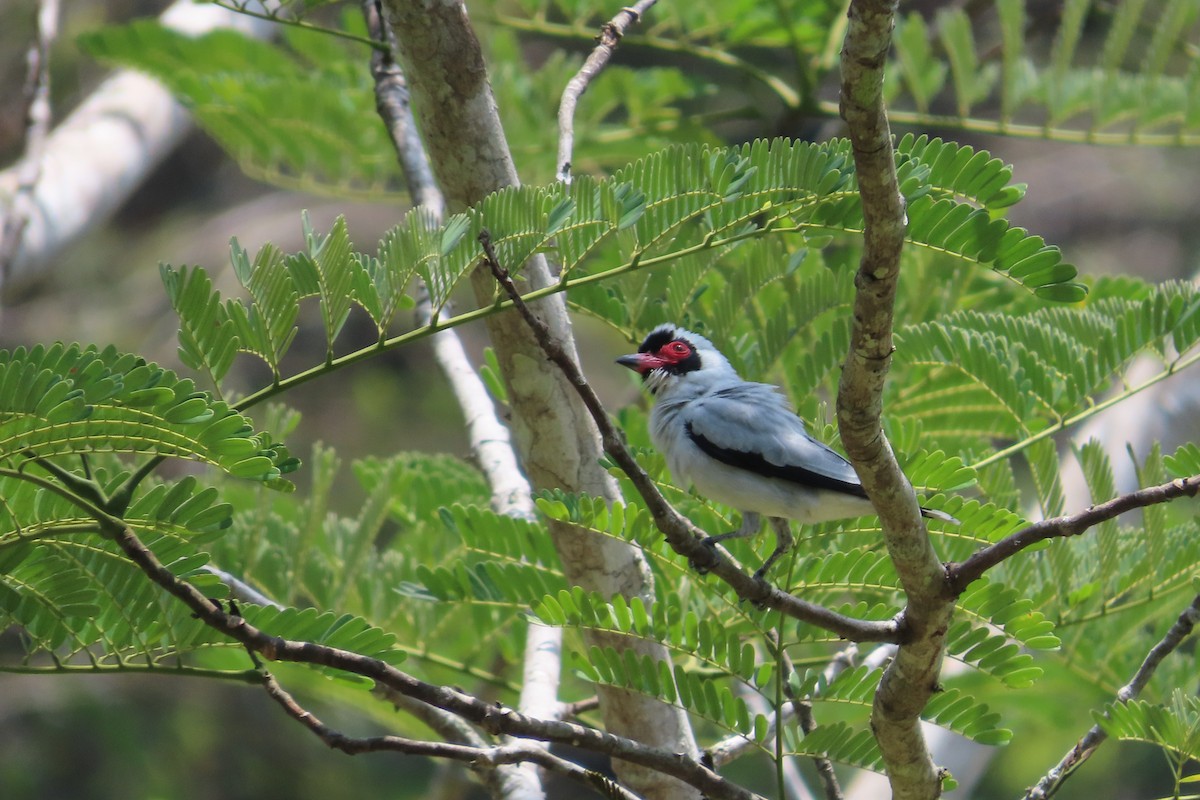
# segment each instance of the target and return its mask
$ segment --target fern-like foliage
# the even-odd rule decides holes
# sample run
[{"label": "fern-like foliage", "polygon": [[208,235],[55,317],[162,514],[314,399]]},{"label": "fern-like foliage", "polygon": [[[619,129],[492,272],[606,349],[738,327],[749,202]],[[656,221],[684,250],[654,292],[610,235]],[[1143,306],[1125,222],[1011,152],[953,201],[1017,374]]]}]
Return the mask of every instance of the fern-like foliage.
[{"label": "fern-like foliage", "polygon": [[[219,536],[231,524],[232,508],[193,476],[171,483],[144,484],[149,469],[166,457],[206,463],[222,474],[277,489],[292,487],[284,476],[300,463],[266,432],[255,432],[248,419],[196,388],[193,382],[137,357],[108,349],[60,345],[0,352],[0,600],[5,625],[19,624],[27,634],[26,661],[36,656],[52,658],[52,668],[179,668],[181,655],[214,644],[214,637],[132,566],[107,537],[112,518],[138,535],[172,572],[214,592],[218,581],[200,570],[208,559],[197,548]],[[119,457],[151,459],[132,471]]]},{"label": "fern-like foliage", "polygon": [[[956,116],[977,128],[1077,140],[1144,142],[1163,144],[1195,143],[1200,132],[1200,110],[1194,47],[1197,11],[1191,3],[1169,0],[1120,4],[1110,8],[1084,0],[1066,2],[1056,29],[1044,30],[1030,24],[1030,6],[1023,0],[1003,0],[995,4],[995,17],[954,8],[941,10],[931,22],[911,13],[896,28],[896,51],[899,79],[892,82],[892,99],[900,109],[897,119],[928,121]],[[1034,56],[1038,50],[1049,50],[1045,56]],[[985,60],[980,54],[985,50],[993,51]]]},{"label": "fern-like foliage", "polygon": [[[533,254],[548,253],[561,265],[561,280],[530,297],[566,290],[578,307],[617,325],[632,338],[661,319],[663,306],[687,314],[709,311],[718,339],[744,321],[743,306],[770,286],[812,277],[818,289],[776,321],[764,324],[751,352],[734,350],[735,360],[753,359],[760,370],[780,357],[804,325],[825,320],[846,301],[850,277],[819,270],[825,253],[838,254],[862,229],[861,213],[846,142],[816,145],[778,140],[734,148],[676,147],[646,157],[602,181],[582,177],[567,185],[507,188],[437,226],[424,209],[416,209],[385,236],[375,254],[356,254],[342,220],[325,236],[306,226],[307,251],[285,257],[268,245],[253,258],[233,244],[235,272],[252,299],[220,299],[203,269],[163,267],[163,278],[181,321],[180,355],[190,367],[206,372],[219,387],[239,350],[257,356],[273,370],[273,383],[238,404],[243,408],[316,375],[432,332],[435,326],[456,325],[494,312],[504,304],[490,304],[445,320],[441,315],[453,291],[482,256],[477,237],[486,228],[502,264],[515,273]],[[1022,188],[1010,185],[1011,169],[982,151],[908,137],[900,143],[898,166],[910,204],[911,243],[941,256],[984,267],[1046,300],[1078,301],[1086,294],[1060,252],[1024,229],[1011,227],[998,213],[1019,198]],[[280,365],[294,336],[300,301],[317,296],[328,350],[325,363],[292,376],[281,376]],[[433,302],[434,320],[429,327],[388,338],[397,312],[411,303],[406,292],[418,276],[424,281]],[[354,306],[368,314],[379,334],[378,347],[337,355],[335,340]],[[824,376],[833,364],[812,367],[815,379]],[[832,351],[847,330],[828,340]]]},{"label": "fern-like foliage", "polygon": [[1200,757],[1200,701],[1179,689],[1172,693],[1169,703],[1158,704],[1135,700],[1125,703],[1112,704],[1106,707],[1103,714],[1096,714],[1096,721],[1109,735],[1122,740],[1139,741],[1153,744],[1166,750],[1178,757],[1181,762]]},{"label": "fern-like foliage", "polygon": [[299,466],[284,447],[263,433],[255,433],[248,420],[222,401],[217,401],[197,389],[192,381],[134,356],[107,349],[60,345],[0,352],[0,458],[12,463],[100,451],[183,458],[207,463],[233,476],[272,482],[280,488],[287,485],[281,476]]},{"label": "fern-like foliage", "polygon": [[[333,196],[402,202],[404,190],[393,147],[382,124],[366,122],[376,117],[374,86],[367,65],[372,49],[382,45],[368,38],[361,15],[350,10],[331,21],[313,19],[314,2],[287,2],[265,8],[267,17],[280,24],[281,43],[261,41],[228,29],[192,37],[149,19],[87,32],[79,40],[86,51],[102,62],[139,70],[162,82],[194,112],[198,124],[252,177],[284,187]],[[703,124],[704,114],[694,121],[677,106],[703,98],[705,88],[676,67],[637,71],[615,66],[588,92],[579,112],[575,170],[610,169],[654,148],[685,141],[718,141]],[[554,151],[554,127],[545,125],[557,104],[563,75],[577,70],[582,59],[558,52],[536,71],[522,64],[520,41],[504,32],[496,32],[487,41],[495,58],[491,79],[514,153],[524,179],[552,180],[554,169],[544,154]],[[223,6],[262,15],[261,6],[233,0]]]},{"label": "fern-like foliage", "polygon": [[[1195,45],[1198,15],[1189,0],[1149,0],[1111,5],[1085,0],[1067,0],[1058,14],[1039,13],[1038,4],[1029,0],[1004,0],[970,8],[948,7],[926,15],[914,11],[898,19],[885,87],[892,122],[1076,141],[1172,145],[1200,143],[1200,96]],[[763,7],[743,0],[712,9],[655,9],[653,29],[632,31],[625,39],[667,64],[683,54],[723,75],[726,83],[739,82],[771,96],[785,109],[838,116],[837,104],[824,99],[822,90],[835,83],[845,15],[843,5],[786,0]],[[501,24],[525,34],[583,43],[594,37],[596,24],[612,12],[599,3],[551,2],[529,1],[497,14]],[[754,119],[761,108],[734,106],[733,114]]]}]

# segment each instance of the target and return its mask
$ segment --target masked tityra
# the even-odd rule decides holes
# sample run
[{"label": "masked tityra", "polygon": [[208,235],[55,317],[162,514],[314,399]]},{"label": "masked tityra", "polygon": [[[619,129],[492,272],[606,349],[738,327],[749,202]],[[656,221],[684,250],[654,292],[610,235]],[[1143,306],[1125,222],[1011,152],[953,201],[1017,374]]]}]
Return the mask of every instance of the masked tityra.
[{"label": "masked tityra", "polygon": [[[708,538],[707,543],[757,534],[761,514],[768,517],[777,536],[777,546],[754,576],[760,579],[793,542],[788,520],[811,523],[874,514],[873,508],[850,462],[811,436],[774,385],[742,381],[728,361],[707,339],[669,323],[655,328],[644,340],[637,353],[620,357],[617,362],[639,373],[656,400],[649,419],[652,442],[665,456],[674,479],[682,485],[692,484],[702,495],[740,510],[743,519],[739,530]],[[922,515],[952,521],[948,514],[923,508]]]}]

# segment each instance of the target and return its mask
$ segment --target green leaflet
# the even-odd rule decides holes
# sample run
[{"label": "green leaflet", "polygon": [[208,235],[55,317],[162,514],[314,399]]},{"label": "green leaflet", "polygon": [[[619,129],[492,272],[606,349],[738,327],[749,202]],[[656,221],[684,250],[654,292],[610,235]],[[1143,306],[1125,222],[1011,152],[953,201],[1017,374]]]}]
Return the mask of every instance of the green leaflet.
[{"label": "green leaflet", "polygon": [[[1012,732],[996,727],[1001,715],[990,711],[986,704],[977,703],[958,689],[949,688],[935,694],[922,714],[923,719],[985,744],[1006,744]],[[843,670],[831,683],[825,684],[818,680],[818,674],[810,674],[808,680],[799,680],[801,695],[812,693],[817,701],[850,703],[870,707],[884,670],[861,665],[854,668]]]},{"label": "green leaflet", "polygon": [[[0,544],[0,553],[10,555],[0,573],[0,614],[8,624],[20,624],[31,636],[25,657],[53,650],[60,665],[98,669],[116,667],[128,661],[150,668],[174,668],[183,654],[215,644],[231,645],[198,621],[184,607],[152,583],[113,544],[94,535],[59,535],[51,528],[30,546],[10,534]],[[208,559],[196,553],[195,541],[211,537],[212,530],[228,523],[228,507],[206,505],[214,498],[210,490],[195,492],[195,480],[189,479],[171,487],[157,486],[130,509],[128,523],[169,570],[212,594],[219,587],[215,578],[197,571]],[[22,506],[24,498],[18,494],[9,507]]]},{"label": "green leaflet", "polygon": [[[779,307],[764,317],[754,340],[732,354],[754,372],[771,367],[805,327],[847,304],[851,284],[846,272],[820,270],[821,257],[845,252],[834,243],[861,234],[862,222],[848,142],[835,141],[819,145],[785,140],[759,141],[739,147],[677,146],[644,157],[600,181],[582,175],[569,185],[509,187],[439,224],[423,209],[413,210],[385,236],[374,253],[355,252],[343,219],[327,235],[317,234],[305,220],[306,251],[284,256],[268,244],[252,259],[234,243],[234,271],[252,299],[222,301],[201,269],[163,267],[163,279],[181,320],[180,353],[189,366],[207,371],[218,387],[238,349],[257,356],[272,368],[278,385],[262,391],[267,394],[321,372],[321,366],[287,379],[277,369],[295,334],[299,301],[317,295],[327,342],[326,369],[366,357],[370,349],[335,357],[335,343],[352,306],[360,306],[375,323],[382,347],[430,334],[428,327],[388,340],[388,330],[418,276],[428,289],[437,325],[452,325],[495,312],[497,306],[485,306],[448,320],[440,316],[451,294],[482,257],[477,235],[487,228],[502,266],[517,276],[528,258],[546,253],[561,266],[561,281],[538,291],[538,296],[566,290],[574,304],[611,322],[631,336],[663,318],[663,307],[684,315],[703,296],[704,318],[720,340],[745,319],[746,303],[768,285],[814,282],[820,289],[797,292],[805,304]],[[989,268],[1046,300],[1075,302],[1085,295],[1059,251],[1023,229],[1012,227],[997,213],[1021,197],[1022,187],[1009,184],[1012,169],[985,152],[936,140],[904,138],[898,152],[898,169],[909,203],[909,240],[913,245]]]},{"label": "green leaflet", "polygon": [[[396,646],[397,636],[371,624],[362,617],[347,613],[323,612],[313,608],[281,608],[254,606],[244,606],[241,610],[247,621],[271,635],[288,639],[315,643],[359,654],[395,666],[404,662],[408,656],[404,650]],[[352,685],[368,689],[373,686],[373,682],[363,677],[330,668],[312,667],[324,674]]]},{"label": "green leaflet", "polygon": [[1195,759],[1200,752],[1200,701],[1176,688],[1170,698],[1170,702],[1161,704],[1138,700],[1107,705],[1103,713],[1094,713],[1095,720],[1108,734],[1122,740],[1142,741],[1164,748],[1182,759]]},{"label": "green leaflet", "polygon": [[919,422],[924,433],[944,448],[988,453],[996,436],[1031,443],[1035,437],[1044,438],[1046,429],[1092,411],[1130,360],[1145,351],[1184,354],[1165,361],[1158,381],[1194,358],[1187,353],[1200,339],[1196,323],[1197,293],[1187,284],[1167,283],[1155,287],[1141,286],[1120,296],[1100,297],[1077,310],[1043,305],[1024,314],[958,311],[932,322],[901,327],[897,332],[897,363],[926,372],[928,383],[917,382],[889,405],[889,413],[910,422]]},{"label": "green leaflet", "polygon": [[[1040,44],[1027,42],[1027,0],[1004,0],[997,4],[999,31],[988,25],[974,30],[970,16],[959,10],[941,11],[937,17],[937,43],[945,53],[945,59],[933,55],[933,34],[920,15],[913,13],[899,20],[894,41],[899,75],[889,86],[892,119],[927,124],[935,120],[1003,133],[1080,141],[1170,144],[1194,141],[1200,130],[1195,100],[1198,85],[1195,53],[1173,61],[1169,55],[1186,49],[1197,12],[1193,4],[1174,0],[1139,0],[1123,4],[1104,14],[1092,3],[1076,0],[1065,3],[1048,57],[1042,57]],[[930,110],[938,99],[953,100],[957,118],[940,117]],[[1104,33],[1102,47],[1080,47],[1085,25],[1090,39]],[[998,118],[974,111],[987,100],[999,107]],[[1145,58],[1131,59],[1131,43],[1136,39]],[[998,49],[1000,57],[982,61],[978,53]],[[945,77],[948,62],[952,80],[948,89]]]},{"label": "green leaflet", "polygon": [[132,355],[119,354],[113,349],[58,345],[0,352],[0,456],[12,459],[39,458],[86,453],[96,450],[176,457],[206,462],[235,476],[274,482],[299,465],[281,444],[273,443],[268,435],[255,433],[247,420],[224,403],[196,390],[193,382]]}]

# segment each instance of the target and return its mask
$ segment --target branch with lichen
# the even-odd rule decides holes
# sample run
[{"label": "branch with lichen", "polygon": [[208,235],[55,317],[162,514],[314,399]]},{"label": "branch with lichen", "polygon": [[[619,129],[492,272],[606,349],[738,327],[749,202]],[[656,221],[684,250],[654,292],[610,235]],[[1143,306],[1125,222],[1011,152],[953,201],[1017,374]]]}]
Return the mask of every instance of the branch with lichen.
[{"label": "branch with lichen", "polygon": [[883,100],[884,67],[891,44],[897,4],[896,0],[852,0],[842,56],[841,111],[852,146],[864,218],[863,249],[857,276],[851,343],[839,385],[837,413],[842,443],[881,519],[885,543],[908,600],[901,617],[908,634],[883,676],[872,706],[872,723],[895,798],[934,798],[940,795],[941,780],[920,728],[920,714],[936,689],[945,647],[945,635],[954,609],[953,596],[945,588],[944,571],[923,524],[913,489],[903,474],[881,426],[882,394],[892,358],[895,298],[906,226],[905,202],[899,191],[892,138]]}]

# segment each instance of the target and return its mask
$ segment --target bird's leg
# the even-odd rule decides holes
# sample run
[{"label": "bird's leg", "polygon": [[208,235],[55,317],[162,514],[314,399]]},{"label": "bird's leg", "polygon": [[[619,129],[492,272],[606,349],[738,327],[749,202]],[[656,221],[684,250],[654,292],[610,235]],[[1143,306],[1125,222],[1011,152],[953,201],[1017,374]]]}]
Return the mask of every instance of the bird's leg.
[{"label": "bird's leg", "polygon": [[755,580],[763,580],[770,569],[779,558],[790,550],[794,543],[794,539],[790,529],[789,521],[784,518],[772,517],[768,519],[775,532],[777,544],[775,549],[754,574]]},{"label": "bird's leg", "polygon": [[726,533],[708,537],[704,540],[704,544],[711,546],[722,541],[733,538],[744,538],[753,536],[757,534],[760,528],[761,522],[759,514],[754,512],[743,512],[740,526],[737,530]]},{"label": "bird's leg", "polygon": [[[703,545],[712,548],[719,542],[733,538],[744,538],[756,535],[760,527],[761,521],[759,514],[752,512],[743,512],[740,527],[736,530],[726,533],[707,537],[701,541]],[[702,574],[706,573],[708,569],[702,569],[693,561],[690,566]]]}]

